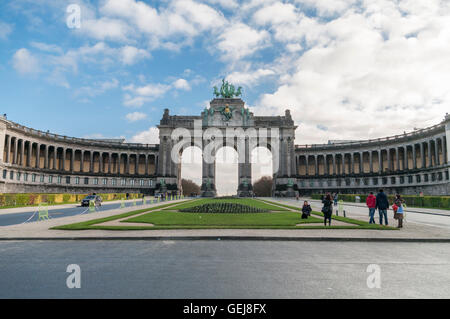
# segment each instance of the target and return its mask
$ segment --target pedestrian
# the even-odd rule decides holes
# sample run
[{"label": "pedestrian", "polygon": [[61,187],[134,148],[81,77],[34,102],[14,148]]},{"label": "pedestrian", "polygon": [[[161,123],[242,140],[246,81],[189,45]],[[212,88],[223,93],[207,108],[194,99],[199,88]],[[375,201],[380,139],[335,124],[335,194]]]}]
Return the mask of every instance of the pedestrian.
[{"label": "pedestrian", "polygon": [[375,224],[375,220],[374,218],[376,203],[376,198],[373,193],[374,192],[370,192],[366,199],[366,204],[369,209],[369,224]]},{"label": "pedestrian", "polygon": [[383,225],[383,217],[385,221],[385,225],[388,225],[387,210],[389,208],[389,204],[387,196],[384,192],[383,189],[379,189],[379,191],[377,195],[376,196],[376,207],[374,208],[378,209],[380,222],[380,225]]},{"label": "pedestrian", "polygon": [[333,204],[332,197],[328,192],[322,201],[322,202],[324,205],[322,209],[322,212],[324,216],[324,224],[326,227],[326,223],[328,219],[329,225],[330,227],[331,225],[331,218],[333,209],[332,206]]},{"label": "pedestrian", "polygon": [[302,217],[300,218],[305,219],[306,219],[310,216],[312,209],[310,205],[309,205],[307,201],[304,201],[304,203],[302,209]]},{"label": "pedestrian", "polygon": [[334,206],[337,206],[338,204],[338,193],[335,193],[334,196],[333,201],[334,199]]},{"label": "pedestrian", "polygon": [[403,227],[404,209],[404,201],[401,197],[400,194],[397,194],[395,199],[394,201],[393,210],[395,205],[396,207],[396,209],[394,211],[394,220],[395,218],[398,222],[398,224],[397,228],[401,228]]}]

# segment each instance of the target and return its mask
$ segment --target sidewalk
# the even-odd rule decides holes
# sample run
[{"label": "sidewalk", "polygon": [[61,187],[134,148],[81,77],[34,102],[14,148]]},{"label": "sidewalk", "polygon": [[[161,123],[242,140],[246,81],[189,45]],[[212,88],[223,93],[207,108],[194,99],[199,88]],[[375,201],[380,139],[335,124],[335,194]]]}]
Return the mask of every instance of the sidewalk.
[{"label": "sidewalk", "polygon": [[[39,206],[22,206],[24,207],[20,207],[8,208],[0,209],[0,215],[9,214],[20,213],[33,212],[37,210]],[[81,206],[81,203],[73,203],[71,204],[65,204],[49,205],[48,208],[49,210],[60,209],[79,207]],[[111,201],[106,201],[102,202],[103,205],[121,203],[121,200],[115,200]],[[125,203],[133,202],[133,198],[128,200],[124,200]],[[137,202],[142,201],[142,199],[136,199]],[[153,200],[153,196],[149,196],[152,198]]]},{"label": "sidewalk", "polygon": [[[25,224],[0,227],[0,240],[23,240],[27,239],[42,240],[149,240],[295,240],[302,241],[306,240],[333,241],[387,241],[450,242],[450,234],[446,229],[435,227],[412,224],[401,230],[326,229],[291,229],[287,230],[277,229],[224,229],[170,230],[139,230],[133,231],[91,230],[76,231],[56,230],[50,230],[51,227],[106,217],[135,210],[135,207],[122,208],[76,216],[72,216]],[[153,207],[168,203],[168,202],[156,204],[150,204],[139,208]],[[178,200],[170,202],[175,204],[184,200]],[[274,201],[280,201],[276,199],[270,199]]]}]

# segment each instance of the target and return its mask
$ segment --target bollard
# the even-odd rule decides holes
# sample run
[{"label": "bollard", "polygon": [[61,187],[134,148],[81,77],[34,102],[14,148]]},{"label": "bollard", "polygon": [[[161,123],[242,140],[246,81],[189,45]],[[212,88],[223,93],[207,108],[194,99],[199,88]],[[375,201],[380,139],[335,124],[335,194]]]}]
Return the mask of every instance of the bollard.
[{"label": "bollard", "polygon": [[123,198],[122,198],[120,206],[120,208],[125,208],[125,203]]},{"label": "bollard", "polygon": [[345,218],[346,216],[346,211],[344,209],[343,214]]},{"label": "bollard", "polygon": [[95,204],[94,200],[90,200],[89,203],[89,212],[95,212]]}]

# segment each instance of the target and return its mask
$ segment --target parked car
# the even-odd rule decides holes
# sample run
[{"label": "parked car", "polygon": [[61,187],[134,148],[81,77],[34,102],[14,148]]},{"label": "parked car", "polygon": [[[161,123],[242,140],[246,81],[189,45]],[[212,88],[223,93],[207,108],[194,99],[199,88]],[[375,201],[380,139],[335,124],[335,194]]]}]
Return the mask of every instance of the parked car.
[{"label": "parked car", "polygon": [[90,196],[86,196],[81,202],[81,206],[89,206],[90,201],[93,200],[96,206],[101,206],[102,200],[102,198],[100,196],[96,195],[88,195]]}]

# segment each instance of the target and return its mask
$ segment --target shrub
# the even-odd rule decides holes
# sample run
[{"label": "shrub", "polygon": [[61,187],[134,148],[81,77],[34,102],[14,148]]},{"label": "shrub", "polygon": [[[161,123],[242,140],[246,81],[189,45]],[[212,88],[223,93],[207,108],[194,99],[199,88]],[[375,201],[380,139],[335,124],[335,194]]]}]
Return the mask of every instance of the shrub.
[{"label": "shrub", "polygon": [[260,208],[240,204],[234,203],[211,203],[210,204],[206,204],[185,208],[180,210],[180,212],[205,213],[265,213],[269,210]]}]

